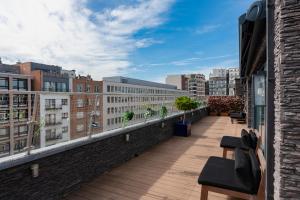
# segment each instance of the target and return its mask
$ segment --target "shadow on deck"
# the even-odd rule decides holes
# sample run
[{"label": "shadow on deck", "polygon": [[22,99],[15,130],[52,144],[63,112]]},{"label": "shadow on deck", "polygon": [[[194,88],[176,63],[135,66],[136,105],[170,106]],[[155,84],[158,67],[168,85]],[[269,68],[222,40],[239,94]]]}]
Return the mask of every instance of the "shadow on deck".
[{"label": "shadow on deck", "polygon": [[[131,200],[136,199],[165,200],[169,199],[176,200],[187,200],[200,199],[201,186],[198,185],[197,180],[203,166],[209,156],[222,156],[222,150],[219,146],[222,135],[239,135],[240,131],[246,125],[238,124],[231,124],[229,117],[214,117],[210,116],[202,119],[197,123],[193,124],[192,129],[192,136],[187,138],[178,137],[174,137],[167,141],[158,145],[139,156],[118,167],[113,169],[105,174],[95,178],[92,182],[83,184],[80,190],[76,191],[69,195],[66,199],[71,200],[97,200],[102,199]],[[229,199],[227,196],[214,193],[209,193],[209,200],[220,200]]]}]

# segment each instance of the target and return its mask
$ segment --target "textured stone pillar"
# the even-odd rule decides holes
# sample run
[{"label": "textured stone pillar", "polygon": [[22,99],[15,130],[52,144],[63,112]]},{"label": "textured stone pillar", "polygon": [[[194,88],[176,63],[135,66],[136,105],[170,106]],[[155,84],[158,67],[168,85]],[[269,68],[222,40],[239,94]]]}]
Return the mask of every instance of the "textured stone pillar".
[{"label": "textured stone pillar", "polygon": [[275,6],[274,19],[275,31],[274,40],[275,44],[274,49],[275,91],[275,141],[274,146],[275,150],[274,195],[274,199],[300,199],[300,0],[275,0]]}]

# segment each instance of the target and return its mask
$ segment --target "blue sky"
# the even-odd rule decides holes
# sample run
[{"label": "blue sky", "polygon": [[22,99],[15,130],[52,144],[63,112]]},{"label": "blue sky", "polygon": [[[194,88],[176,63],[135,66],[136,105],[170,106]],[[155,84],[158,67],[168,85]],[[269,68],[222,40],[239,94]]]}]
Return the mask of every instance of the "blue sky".
[{"label": "blue sky", "polygon": [[45,0],[28,1],[18,0],[2,0],[0,8],[0,38],[8,38],[0,44],[0,54],[4,62],[13,63],[17,61],[33,61],[63,66],[68,69],[75,69],[80,74],[91,74],[94,79],[100,79],[104,76],[120,75],[154,81],[163,82],[167,74],[194,73],[203,73],[207,75],[213,67],[238,67],[238,17],[245,12],[253,1],[247,0],[109,0],[55,0],[51,1]]},{"label": "blue sky", "polygon": [[[152,38],[154,44],[145,48],[140,48],[130,54],[130,60],[133,62],[131,68],[123,73],[127,76],[150,80],[163,81],[167,74],[173,74],[197,72],[208,74],[212,67],[238,67],[238,26],[237,21],[239,16],[246,11],[252,1],[242,0],[178,0],[173,3],[167,12],[163,14],[166,21],[159,26],[154,28],[141,30],[135,34],[135,38]],[[106,5],[93,3],[94,8],[116,6],[119,2],[124,3],[129,1],[112,1]]]}]

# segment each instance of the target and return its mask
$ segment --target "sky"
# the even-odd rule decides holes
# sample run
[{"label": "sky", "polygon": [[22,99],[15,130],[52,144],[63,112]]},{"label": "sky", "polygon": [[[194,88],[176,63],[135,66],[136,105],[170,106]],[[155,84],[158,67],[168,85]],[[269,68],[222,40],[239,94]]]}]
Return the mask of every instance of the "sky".
[{"label": "sky", "polygon": [[203,73],[207,77],[212,68],[221,68],[238,67],[238,17],[245,12],[254,0],[109,0],[0,0],[0,55],[3,63],[13,64],[18,61],[23,62],[31,61],[61,66],[70,70],[75,69],[77,74],[84,75],[91,74],[94,80],[101,80],[102,77],[118,75],[158,82],[164,82],[167,74]]}]

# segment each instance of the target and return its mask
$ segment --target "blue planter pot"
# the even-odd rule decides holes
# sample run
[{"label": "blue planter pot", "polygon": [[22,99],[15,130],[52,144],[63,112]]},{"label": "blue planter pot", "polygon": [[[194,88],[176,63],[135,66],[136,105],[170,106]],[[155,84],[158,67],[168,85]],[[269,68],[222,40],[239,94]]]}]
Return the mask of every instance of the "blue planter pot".
[{"label": "blue planter pot", "polygon": [[191,122],[189,121],[185,121],[183,124],[183,121],[179,121],[181,122],[177,122],[175,125],[175,130],[174,135],[177,136],[187,137],[191,135]]}]

